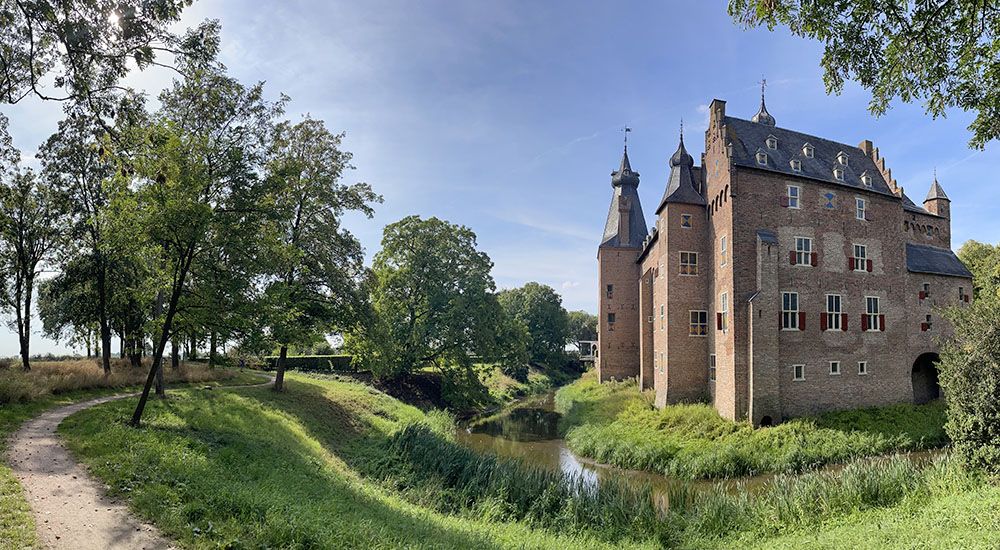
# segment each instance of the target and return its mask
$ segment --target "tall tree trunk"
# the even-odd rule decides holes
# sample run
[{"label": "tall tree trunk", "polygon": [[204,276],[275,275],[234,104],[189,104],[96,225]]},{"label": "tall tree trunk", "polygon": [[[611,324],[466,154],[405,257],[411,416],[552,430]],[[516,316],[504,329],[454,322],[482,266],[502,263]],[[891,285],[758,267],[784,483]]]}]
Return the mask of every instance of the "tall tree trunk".
[{"label": "tall tree trunk", "polygon": [[[159,364],[156,375],[156,384],[155,391],[157,396],[164,399],[166,398],[163,374],[162,359],[162,351],[165,347],[166,342],[167,332],[161,332],[160,338],[152,340],[153,346],[154,361]],[[161,289],[156,296],[154,310],[154,318],[158,318],[161,315],[163,306],[163,293]],[[163,345],[160,345],[162,340]]]},{"label": "tall tree trunk", "polygon": [[280,353],[278,358],[275,378],[272,390],[278,392],[283,391],[283,381],[288,348],[286,345],[282,345],[280,349]]},{"label": "tall tree trunk", "polygon": [[164,382],[162,362],[162,358],[157,359],[153,361],[159,363],[159,367],[157,368],[155,382],[155,392],[156,396],[162,399],[166,399],[165,387]]},{"label": "tall tree trunk", "polygon": [[193,330],[190,336],[190,349],[189,358],[193,360],[193,359],[197,359],[197,338]]},{"label": "tall tree trunk", "polygon": [[29,362],[31,307],[33,284],[31,276],[25,276],[25,291],[23,297],[23,304],[19,304],[19,308],[23,306],[22,320],[19,324],[19,339],[20,353],[22,361],[22,367],[24,371],[30,371],[30,362]]},{"label": "tall tree trunk", "polygon": [[126,341],[125,330],[123,327],[119,335],[119,352],[120,358],[124,359],[126,356]]},{"label": "tall tree trunk", "polygon": [[97,283],[101,349],[102,365],[104,373],[107,376],[111,371],[110,361],[111,355],[111,329],[107,309],[106,270],[107,269],[102,255],[98,252],[98,264]]},{"label": "tall tree trunk", "polygon": [[161,367],[162,353],[171,331],[173,320],[187,273],[194,255],[194,244],[190,244],[177,278],[174,282],[166,315],[161,330],[160,336],[156,342],[158,348],[154,354],[152,365],[139,400],[129,423],[133,426],[139,426],[154,378]]},{"label": "tall tree trunk", "polygon": [[210,336],[209,366],[209,368],[213,368],[216,364],[217,346],[217,341],[218,335],[216,331],[212,329]]},{"label": "tall tree trunk", "polygon": [[171,339],[171,366],[172,370],[179,370],[179,347],[176,335]]}]

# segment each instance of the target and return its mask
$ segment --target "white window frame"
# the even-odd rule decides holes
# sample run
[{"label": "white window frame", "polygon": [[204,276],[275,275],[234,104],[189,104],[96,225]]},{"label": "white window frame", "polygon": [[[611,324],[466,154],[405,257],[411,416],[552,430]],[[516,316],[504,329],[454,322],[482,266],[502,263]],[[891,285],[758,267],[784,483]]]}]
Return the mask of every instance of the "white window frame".
[{"label": "white window frame", "polygon": [[795,236],[795,245],[796,261],[795,265],[800,266],[800,265],[811,266],[812,243],[813,239],[810,237],[803,237]]},{"label": "white window frame", "polygon": [[727,236],[723,234],[720,238],[720,258],[721,256],[720,266],[724,266],[727,265]]},{"label": "white window frame", "polygon": [[792,365],[793,375],[793,381],[805,381],[805,364],[796,364]]},{"label": "white window frame", "polygon": [[781,310],[782,314],[781,325],[781,331],[799,331],[799,293],[791,291],[781,292]]},{"label": "white window frame", "polygon": [[710,354],[709,361],[709,381],[713,382],[716,381],[717,358],[716,354],[712,353],[714,354]]},{"label": "white window frame", "polygon": [[845,179],[845,171],[839,167],[835,167],[833,170],[833,175],[836,180],[843,182]]},{"label": "white window frame", "polygon": [[868,361],[858,361],[858,375],[867,375],[868,373]]},{"label": "white window frame", "polygon": [[776,137],[772,135],[769,135],[765,142],[768,149],[772,150],[776,150],[778,147],[778,141]]},{"label": "white window frame", "polygon": [[838,164],[845,167],[849,166],[849,156],[844,152],[842,151],[838,153],[836,158]]},{"label": "white window frame", "polygon": [[757,164],[763,166],[767,166],[767,153],[762,151],[758,151],[755,156]]},{"label": "white window frame", "polygon": [[853,245],[854,263],[854,271],[867,271],[867,245],[854,243]]},{"label": "white window frame", "polygon": [[[843,309],[841,294],[826,294],[825,300],[826,302],[826,308],[825,315],[827,316],[826,331],[839,331],[843,328],[841,324]],[[831,309],[833,305],[837,308],[835,310]]]},{"label": "white window frame", "polygon": [[864,186],[869,188],[873,186],[873,179],[871,175],[866,171],[861,176],[861,180]]},{"label": "white window frame", "polygon": [[866,215],[867,207],[866,209],[867,204],[865,199],[860,197],[855,197],[856,201],[856,219],[861,220],[866,220]]},{"label": "white window frame", "polygon": [[689,336],[694,337],[706,337],[708,334],[708,310],[689,310]]},{"label": "white window frame", "polygon": [[[880,332],[879,317],[881,315],[880,298],[876,296],[865,296],[866,314],[867,318],[868,332]],[[874,303],[874,309],[872,306]]]},{"label": "white window frame", "polygon": [[722,325],[722,332],[728,332],[728,314],[729,312],[728,295],[727,291],[720,294],[720,307],[719,312],[721,313]]},{"label": "white window frame", "polygon": [[830,370],[829,373],[832,376],[840,375],[842,371],[841,370],[841,361],[829,361]]},{"label": "white window frame", "polygon": [[801,189],[799,186],[789,185],[786,188],[786,195],[788,202],[788,208],[796,209],[800,209]]},{"label": "white window frame", "polygon": [[814,147],[806,142],[802,147],[803,155],[807,158],[814,158]]},{"label": "white window frame", "polygon": [[[690,251],[679,251],[679,274],[683,276],[698,276],[698,253]],[[685,262],[685,258],[687,258],[688,262]]]},{"label": "white window frame", "polygon": [[790,165],[791,169],[795,172],[801,172],[801,161],[797,159],[794,159],[790,160]]}]

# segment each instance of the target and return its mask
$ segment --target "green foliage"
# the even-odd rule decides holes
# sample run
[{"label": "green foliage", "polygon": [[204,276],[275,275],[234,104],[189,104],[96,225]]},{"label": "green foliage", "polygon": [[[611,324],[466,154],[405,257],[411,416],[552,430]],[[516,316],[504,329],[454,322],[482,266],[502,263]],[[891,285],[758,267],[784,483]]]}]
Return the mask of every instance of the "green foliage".
[{"label": "green foliage", "polygon": [[567,433],[567,444],[578,454],[598,461],[632,469],[648,470],[688,479],[732,477],[777,472],[799,472],[823,465],[894,452],[938,447],[948,443],[943,427],[946,407],[940,401],[924,405],[900,405],[823,414],[815,417],[795,419],[774,427],[755,429],[744,423],[735,423],[721,418],[711,406],[702,404],[672,405],[659,410],[653,407],[648,396],[637,392],[634,382],[599,384],[592,375],[558,390],[556,396],[557,409],[565,414],[561,426]]},{"label": "green foliage", "polygon": [[568,312],[568,332],[570,343],[578,343],[582,341],[597,341],[597,328],[598,320],[596,316],[585,311],[578,310]]},{"label": "green foliage", "polygon": [[563,359],[564,349],[568,339],[568,320],[566,311],[562,306],[562,299],[551,287],[534,282],[530,282],[519,288],[503,290],[497,296],[506,316],[519,322],[527,329],[528,335],[527,348],[531,360],[537,362],[559,362]]},{"label": "green foliage", "polygon": [[995,302],[1000,301],[1000,247],[972,240],[965,242],[958,251],[958,256],[974,275],[974,297],[978,300],[986,299]]},{"label": "green foliage", "polygon": [[494,294],[495,284],[490,272],[492,263],[487,255],[476,248],[476,236],[470,229],[433,218],[424,220],[417,216],[411,216],[385,227],[380,251],[375,256],[369,287],[372,308],[364,325],[345,335],[345,347],[364,367],[384,379],[400,376],[425,366],[434,366],[454,379],[469,379],[477,356],[483,361],[491,361],[502,355],[503,342],[498,339],[503,323],[502,311]]},{"label": "green foliage", "polygon": [[[286,357],[285,364],[285,368],[291,370],[297,370],[305,372],[317,371],[321,372],[344,371],[352,370],[352,357],[348,355],[307,355],[303,356],[292,356]],[[267,370],[274,370],[277,366],[278,356],[269,356],[264,358],[265,363]]]},{"label": "green foliage", "polygon": [[981,149],[990,141],[1000,137],[1000,71],[997,67],[996,56],[1000,46],[1000,21],[991,5],[977,0],[956,0],[929,2],[894,0],[879,2],[847,2],[838,0],[729,0],[729,14],[739,23],[748,27],[764,26],[772,30],[777,26],[785,26],[793,35],[823,42],[824,52],[821,63],[828,93],[841,93],[846,80],[853,80],[871,92],[870,111],[877,115],[885,114],[894,99],[910,102],[921,101],[928,113],[935,117],[944,116],[950,107],[975,112],[977,116],[969,127],[971,133],[970,146]]}]

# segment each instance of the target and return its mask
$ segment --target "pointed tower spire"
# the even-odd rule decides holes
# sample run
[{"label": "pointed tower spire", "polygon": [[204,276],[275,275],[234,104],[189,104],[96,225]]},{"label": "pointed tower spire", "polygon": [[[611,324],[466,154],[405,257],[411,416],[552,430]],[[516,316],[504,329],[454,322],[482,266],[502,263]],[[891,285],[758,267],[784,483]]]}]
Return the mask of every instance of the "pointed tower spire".
[{"label": "pointed tower spire", "polygon": [[933,182],[923,203],[924,209],[933,214],[945,217],[950,217],[950,200],[939,183],[936,176],[936,167],[935,169]]},{"label": "pointed tower spire", "polygon": [[765,103],[765,94],[766,80],[762,76],[761,87],[761,102],[759,110],[751,119],[752,122],[764,124],[770,126],[777,126],[774,117],[767,111]]},{"label": "pointed tower spire", "polygon": [[611,174],[613,187],[618,187],[622,185],[630,185],[637,187],[639,183],[639,173],[635,172],[631,169],[630,163],[627,152],[627,143],[628,135],[631,131],[630,127],[626,126],[622,129],[624,136],[624,150],[619,169]]}]

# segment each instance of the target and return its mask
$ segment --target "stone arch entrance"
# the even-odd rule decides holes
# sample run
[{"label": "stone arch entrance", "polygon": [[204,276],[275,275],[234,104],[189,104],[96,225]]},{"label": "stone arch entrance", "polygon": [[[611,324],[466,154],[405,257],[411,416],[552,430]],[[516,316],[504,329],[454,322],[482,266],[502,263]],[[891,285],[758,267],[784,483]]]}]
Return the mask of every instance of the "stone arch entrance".
[{"label": "stone arch entrance", "polygon": [[939,398],[941,394],[938,378],[937,364],[940,358],[937,353],[929,352],[920,355],[915,361],[912,368],[911,375],[914,403],[921,404],[929,402]]}]

